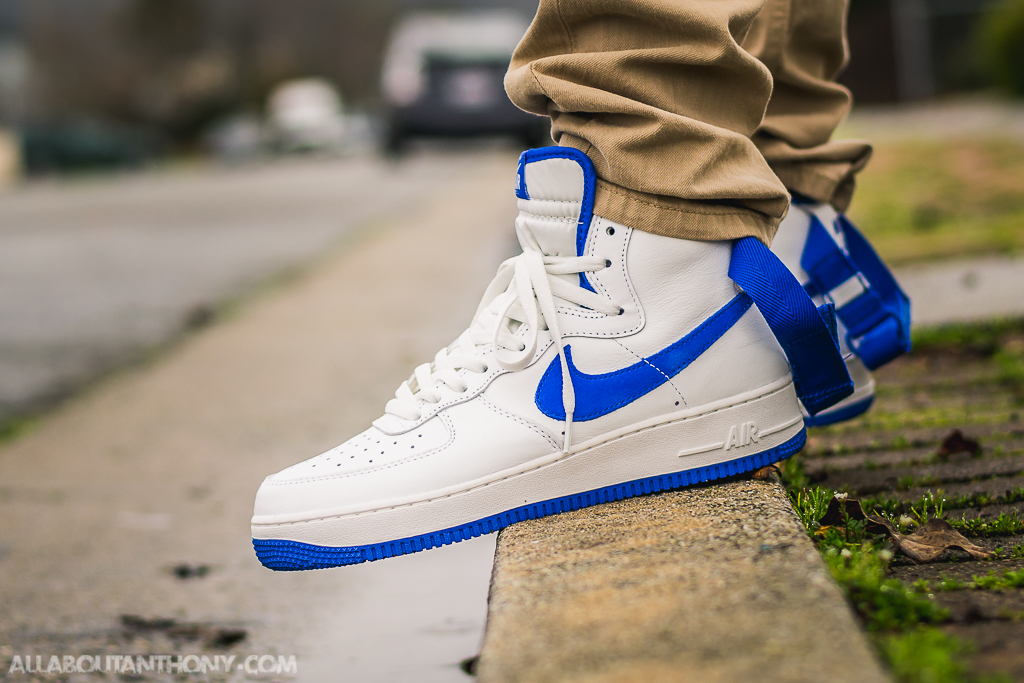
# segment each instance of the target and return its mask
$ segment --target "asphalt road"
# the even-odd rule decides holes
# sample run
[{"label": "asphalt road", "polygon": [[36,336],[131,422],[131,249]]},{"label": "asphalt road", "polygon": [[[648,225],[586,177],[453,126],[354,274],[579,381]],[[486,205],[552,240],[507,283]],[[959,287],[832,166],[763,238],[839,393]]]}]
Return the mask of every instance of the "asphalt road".
[{"label": "asphalt road", "polygon": [[38,182],[0,192],[0,423],[10,417],[43,408],[113,368],[137,359],[191,327],[204,324],[223,304],[251,291],[255,285],[307,265],[362,229],[402,213],[420,199],[441,192],[450,183],[473,172],[472,155],[434,150],[396,164],[370,157],[329,160],[295,158],[270,165],[243,167],[204,166],[161,169],[132,175],[88,177],[70,181]]},{"label": "asphalt road", "polygon": [[[307,266],[283,286],[267,289],[154,359],[103,379],[0,446],[0,669],[6,674],[15,656],[161,654],[297,656],[299,681],[455,683],[467,679],[457,664],[478,651],[483,630],[494,536],[412,556],[336,570],[280,574],[262,568],[254,556],[248,526],[255,491],[263,477],[333,446],[367,427],[414,365],[430,358],[465,327],[484,287],[511,248],[516,151],[494,148],[474,153],[425,152],[394,168],[369,159],[332,162],[300,161],[269,168],[211,169],[30,188],[1,199],[4,306],[19,322],[4,330],[40,368],[63,348],[80,349],[80,358],[114,349],[105,366],[175,336],[189,310],[229,298],[289,267]],[[210,680],[292,680],[234,670]],[[81,368],[95,376],[105,364],[82,361]],[[56,680],[95,680],[89,673]],[[6,245],[18,246],[22,258],[14,258]],[[173,677],[147,674],[144,680],[169,680]]]}]

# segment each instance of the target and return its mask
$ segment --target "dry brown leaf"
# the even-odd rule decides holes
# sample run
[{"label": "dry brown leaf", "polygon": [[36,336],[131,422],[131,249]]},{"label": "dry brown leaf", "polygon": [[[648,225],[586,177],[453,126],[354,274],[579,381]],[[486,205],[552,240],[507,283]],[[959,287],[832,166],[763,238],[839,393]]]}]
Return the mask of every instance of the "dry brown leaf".
[{"label": "dry brown leaf", "polygon": [[972,543],[943,519],[931,519],[907,536],[899,536],[893,539],[897,548],[913,560],[923,563],[932,562],[946,549],[957,548],[965,551],[976,559],[988,559],[992,557],[991,553]]},{"label": "dry brown leaf", "polygon": [[978,456],[982,453],[982,448],[979,442],[975,439],[965,436],[959,429],[955,429],[945,437],[936,454],[941,461],[947,459],[952,455],[965,452],[970,454],[973,458]]},{"label": "dry brown leaf", "polygon": [[900,534],[894,525],[887,520],[876,515],[869,515],[864,512],[859,500],[833,497],[824,515],[819,521],[819,533],[830,527],[844,527],[849,520],[866,522],[866,532],[887,535],[893,543],[894,548],[916,562],[921,563],[933,562],[937,558],[947,549],[956,548],[967,552],[976,559],[988,559],[992,557],[991,553],[972,543],[943,519],[930,519],[909,535]]},{"label": "dry brown leaf", "polygon": [[781,476],[781,470],[777,465],[773,464],[761,468],[755,471],[751,474],[751,479],[759,481],[769,481],[771,478],[773,473],[777,476]]},{"label": "dry brown leaf", "polygon": [[884,518],[873,515],[867,515],[863,510],[859,500],[833,497],[823,517],[819,520],[819,524],[822,529],[835,526],[845,526],[847,519],[855,521],[867,521],[866,529],[869,533],[893,535],[897,533],[895,527]]}]

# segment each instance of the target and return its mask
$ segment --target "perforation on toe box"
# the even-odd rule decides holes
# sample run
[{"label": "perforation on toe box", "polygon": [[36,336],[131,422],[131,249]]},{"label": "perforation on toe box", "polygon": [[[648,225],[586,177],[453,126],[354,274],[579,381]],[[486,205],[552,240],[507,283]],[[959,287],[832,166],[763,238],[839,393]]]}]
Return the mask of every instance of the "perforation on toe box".
[{"label": "perforation on toe box", "polygon": [[362,472],[394,466],[406,461],[425,457],[441,449],[451,441],[450,429],[443,419],[435,417],[417,428],[403,434],[389,435],[373,427],[332,449],[310,459],[292,466],[270,478],[279,482],[331,478],[356,475]]}]

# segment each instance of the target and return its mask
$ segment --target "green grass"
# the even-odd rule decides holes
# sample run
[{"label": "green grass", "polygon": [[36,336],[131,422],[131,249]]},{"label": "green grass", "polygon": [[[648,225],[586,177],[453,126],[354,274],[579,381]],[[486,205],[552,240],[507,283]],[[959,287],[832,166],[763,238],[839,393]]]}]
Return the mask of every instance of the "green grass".
[{"label": "green grass", "polygon": [[942,353],[953,353],[993,359],[997,372],[993,380],[1010,390],[1017,405],[1024,404],[1024,319],[1002,319],[982,323],[952,324],[930,328],[915,330],[913,337],[914,350],[917,354]]},{"label": "green grass", "polygon": [[968,670],[963,656],[972,652],[969,645],[934,628],[921,628],[879,639],[879,649],[888,663],[896,679],[902,683],[958,683],[968,679]]},{"label": "green grass", "polygon": [[873,160],[858,177],[858,189],[849,213],[887,262],[895,264],[982,254],[1011,253],[1024,250],[1024,144],[1017,139],[885,142],[876,145]]},{"label": "green grass", "polygon": [[[882,516],[897,524],[902,516],[907,516],[916,524],[922,524],[929,518],[944,518],[946,510],[973,508],[994,505],[1008,505],[1024,500],[1024,488],[1018,488],[998,497],[983,493],[946,497],[940,490],[937,494],[930,491],[914,501],[901,501],[890,498],[863,498],[860,503],[865,512]],[[1010,536],[1024,533],[1024,522],[1015,510],[1010,513],[1001,513],[995,518],[947,519],[950,525],[965,536],[974,537],[989,537]]]},{"label": "green grass", "polygon": [[920,428],[964,428],[974,426],[1000,425],[1013,420],[1013,416],[1020,410],[1014,407],[1012,401],[1005,401],[1003,409],[999,407],[986,409],[976,408],[965,414],[963,406],[949,405],[920,407],[910,411],[891,412],[878,408],[853,421],[820,428],[818,434],[834,436],[853,432],[876,431],[901,431]]},{"label": "green grass", "polygon": [[894,488],[898,490],[906,491],[915,488],[937,485],[939,482],[937,478],[932,475],[927,475],[919,477],[915,477],[912,475],[907,475],[899,477]]},{"label": "green grass", "polygon": [[[896,680],[902,683],[993,683],[1006,679],[975,676],[970,673],[966,658],[973,649],[970,643],[944,633],[937,626],[949,620],[949,613],[935,602],[932,587],[928,581],[920,580],[909,586],[888,575],[888,564],[893,556],[886,538],[866,533],[865,522],[847,519],[842,526],[821,527],[820,521],[835,493],[821,488],[795,487],[790,484],[788,490],[795,509],[817,546],[831,574],[840,586]],[[975,577],[975,582],[1006,588],[1024,580],[1024,569],[1015,573],[1008,572],[995,578]],[[931,496],[920,500],[914,512],[923,519],[932,511],[942,511],[942,501]],[[797,461],[784,469],[784,481],[807,481]],[[943,590],[962,590],[975,585],[947,579],[938,587]]]},{"label": "green grass", "polygon": [[800,488],[789,487],[789,494],[795,510],[806,528],[812,532],[818,530],[818,522],[826,511],[829,503],[833,496],[833,492],[819,487],[807,488],[805,483]]},{"label": "green grass", "polygon": [[956,323],[915,329],[912,334],[913,350],[915,354],[942,352],[953,352],[991,358],[1001,349],[1008,338],[1024,335],[1024,319],[1009,318],[973,323]]},{"label": "green grass", "polygon": [[1024,569],[1000,571],[992,571],[987,574],[973,576],[969,582],[950,577],[943,576],[937,583],[931,583],[925,580],[921,580],[914,584],[916,590],[923,592],[929,592],[935,590],[947,592],[973,590],[999,591],[1024,588]]},{"label": "green grass", "polygon": [[29,432],[35,425],[36,420],[32,418],[13,418],[6,421],[0,421],[0,443],[18,438]]},{"label": "green grass", "polygon": [[842,526],[821,527],[819,522],[834,494],[829,490],[818,488],[804,488],[799,490],[790,489],[790,498],[797,513],[814,539],[834,579],[838,582],[868,630],[873,632],[896,631],[922,624],[940,623],[948,618],[948,614],[918,589],[906,586],[899,580],[887,576],[888,561],[893,557],[887,539],[883,536],[868,534],[865,521],[845,519]]},{"label": "green grass", "polygon": [[866,512],[883,515],[889,518],[908,513],[919,516],[918,511],[927,511],[930,506],[934,516],[940,516],[946,510],[984,507],[994,505],[1009,505],[1024,501],[1024,487],[1019,487],[999,496],[986,493],[976,493],[951,496],[944,495],[940,490],[938,494],[930,492],[913,501],[902,501],[887,497],[866,497],[861,499],[862,506]]},{"label": "green grass", "polygon": [[[897,632],[923,624],[942,623],[948,619],[949,613],[939,606],[926,594],[919,591],[916,587],[904,585],[900,580],[886,576],[889,555],[873,543],[852,544],[843,542],[841,549],[826,540],[825,561],[833,577],[843,589],[851,605],[858,614],[869,632]],[[827,536],[836,533],[831,530]]]},{"label": "green grass", "polygon": [[[789,493],[791,499],[798,495],[810,485],[810,481],[805,471],[801,452],[781,463],[781,481]],[[827,506],[828,499],[824,502]],[[794,500],[794,505],[798,504]]]},{"label": "green grass", "polygon": [[965,590],[973,587],[972,583],[962,581],[953,577],[947,577],[943,576],[940,580],[936,588],[941,591],[948,592],[953,592]]},{"label": "green grass", "polygon": [[999,547],[993,550],[993,560],[1016,559],[1024,559],[1024,544],[1017,544],[1008,548],[1006,547]]},{"label": "green grass", "polygon": [[1016,348],[1002,348],[995,356],[995,360],[999,368],[999,381],[1013,392],[1015,403],[1019,405],[1024,405],[1024,351]]},{"label": "green grass", "polygon": [[1024,569],[1009,570],[1002,573],[992,572],[984,576],[977,576],[973,577],[974,584],[977,588],[985,590],[1004,590],[1020,588],[1024,588]]},{"label": "green grass", "polygon": [[[811,485],[799,455],[787,462],[782,474],[795,510],[819,549],[831,573],[858,614],[895,679],[903,683],[974,683],[1002,681],[1006,678],[972,675],[967,659],[973,644],[946,634],[940,627],[950,616],[933,600],[936,591],[975,590],[1006,590],[1024,587],[1024,570],[988,574],[965,581],[944,576],[938,583],[921,579],[910,586],[886,574],[892,554],[887,538],[866,534],[865,523],[848,520],[840,526],[821,527],[820,521],[834,493]],[[1005,320],[979,324],[947,326],[914,331],[915,354],[948,353],[988,359],[999,371],[985,382],[1009,387],[1020,397],[1019,387],[1024,386],[1024,320]],[[999,495],[981,493],[953,496],[929,493],[909,502],[883,496],[860,500],[865,511],[886,517],[905,533],[931,518],[942,517],[950,510],[1024,502],[1024,487]],[[904,431],[911,426],[948,424],[954,427],[1019,419],[1014,412],[977,411],[966,417],[961,409],[915,408],[913,412],[875,413],[852,427],[822,430],[823,435],[882,428]],[[997,536],[1024,533],[1024,523],[1015,512],[988,519],[947,520],[967,536]],[[877,443],[855,451],[895,450],[928,446],[898,435],[888,443]],[[1024,558],[1024,543],[995,550],[994,559]],[[851,450],[841,444],[816,450],[816,455],[838,455]],[[898,483],[902,489],[927,484],[929,480],[908,477]],[[1024,188],[1021,184],[1021,230],[1024,234]],[[943,218],[940,214],[936,230],[941,231]],[[927,246],[929,238],[926,234],[920,243]],[[1020,170],[1024,179],[1024,161]]]},{"label": "green grass", "polygon": [[974,537],[994,537],[1018,535],[1024,533],[1024,519],[1023,521],[1015,511],[1011,514],[1002,513],[997,517],[988,519],[978,518],[967,520],[961,520],[953,519],[947,520],[954,528],[965,536]]}]

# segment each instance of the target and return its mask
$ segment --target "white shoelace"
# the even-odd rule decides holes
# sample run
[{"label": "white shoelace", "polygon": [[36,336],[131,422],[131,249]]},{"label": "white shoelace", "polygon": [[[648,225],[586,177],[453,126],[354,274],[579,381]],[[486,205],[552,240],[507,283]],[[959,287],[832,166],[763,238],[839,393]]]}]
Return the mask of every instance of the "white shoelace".
[{"label": "white shoelace", "polygon": [[[530,365],[538,348],[541,331],[547,331],[557,347],[562,371],[562,399],[565,412],[564,451],[568,452],[572,442],[572,424],[575,405],[575,394],[556,313],[556,298],[608,315],[619,315],[623,310],[607,298],[556,276],[600,271],[609,266],[606,260],[594,256],[572,257],[550,256],[543,254],[535,237],[522,220],[517,220],[517,229],[524,247],[523,253],[502,263],[496,276],[487,289],[470,326],[453,344],[439,351],[432,362],[418,366],[409,380],[403,382],[385,408],[386,413],[405,420],[419,420],[425,404],[436,404],[442,399],[441,384],[456,392],[465,392],[469,386],[460,374],[461,369],[476,373],[488,372],[488,366],[479,353],[480,347],[493,343],[496,361],[504,370],[519,371]],[[526,324],[525,340],[520,340],[510,328],[515,324]]]}]

